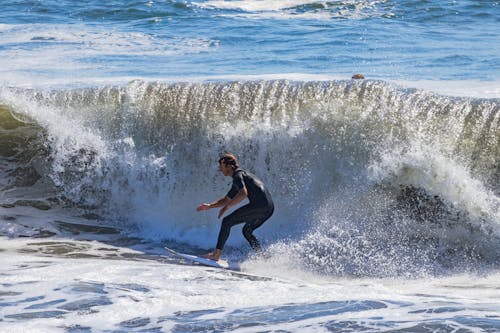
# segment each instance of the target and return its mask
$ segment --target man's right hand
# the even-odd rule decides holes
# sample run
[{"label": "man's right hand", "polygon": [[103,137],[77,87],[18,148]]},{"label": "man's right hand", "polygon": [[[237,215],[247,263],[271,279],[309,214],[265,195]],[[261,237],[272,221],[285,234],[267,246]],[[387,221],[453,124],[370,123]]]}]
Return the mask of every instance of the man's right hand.
[{"label": "man's right hand", "polygon": [[196,210],[198,211],[202,211],[207,210],[211,208],[211,205],[206,203],[202,203],[204,204],[200,204],[197,208]]}]

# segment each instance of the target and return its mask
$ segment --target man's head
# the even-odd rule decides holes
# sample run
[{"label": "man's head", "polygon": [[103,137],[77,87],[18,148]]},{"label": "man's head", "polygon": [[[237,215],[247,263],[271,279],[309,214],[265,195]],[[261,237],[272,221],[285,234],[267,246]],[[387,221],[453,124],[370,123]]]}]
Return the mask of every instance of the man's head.
[{"label": "man's head", "polygon": [[232,176],[234,170],[238,168],[238,162],[236,156],[230,153],[226,153],[220,157],[218,163],[219,161],[219,167],[220,171],[225,175],[223,176]]}]

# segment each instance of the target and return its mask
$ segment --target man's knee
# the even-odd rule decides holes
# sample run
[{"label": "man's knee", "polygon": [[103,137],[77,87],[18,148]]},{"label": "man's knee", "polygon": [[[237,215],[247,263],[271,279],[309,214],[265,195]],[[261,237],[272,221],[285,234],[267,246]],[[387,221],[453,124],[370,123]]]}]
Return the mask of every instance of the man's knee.
[{"label": "man's knee", "polygon": [[246,238],[247,238],[252,235],[253,229],[247,224],[245,224],[242,229],[242,232],[245,237]]},{"label": "man's knee", "polygon": [[232,215],[228,215],[222,219],[221,227],[224,228],[230,229],[231,228],[235,225],[239,223],[237,219],[233,216]]}]

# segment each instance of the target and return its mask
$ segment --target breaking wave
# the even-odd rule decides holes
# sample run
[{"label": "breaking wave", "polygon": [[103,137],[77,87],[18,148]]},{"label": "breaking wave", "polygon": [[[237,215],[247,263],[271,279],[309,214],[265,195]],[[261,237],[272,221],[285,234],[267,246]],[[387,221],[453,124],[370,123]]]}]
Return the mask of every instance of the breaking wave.
[{"label": "breaking wave", "polygon": [[[216,160],[221,151],[230,151],[239,155],[242,165],[258,174],[268,185],[276,202],[276,215],[257,232],[275,257],[300,262],[307,268],[327,274],[370,276],[430,274],[498,266],[500,229],[500,121],[498,100],[444,97],[420,90],[400,88],[381,81],[352,81],[302,82],[279,80],[269,81],[173,83],[134,81],[125,86],[54,90],[39,90],[4,87],[0,89],[0,144],[1,204],[5,207],[28,204],[49,209],[55,205],[75,207],[110,223],[137,230],[145,237],[176,240],[198,246],[211,246],[218,230],[215,215],[195,213],[195,205],[224,194],[230,181],[218,174]],[[244,243],[242,236],[233,236],[228,245]]]}]

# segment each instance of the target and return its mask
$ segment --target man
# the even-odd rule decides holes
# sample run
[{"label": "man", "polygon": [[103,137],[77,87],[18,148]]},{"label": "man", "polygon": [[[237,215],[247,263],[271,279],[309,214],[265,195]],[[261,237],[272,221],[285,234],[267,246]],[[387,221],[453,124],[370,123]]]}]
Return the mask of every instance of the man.
[{"label": "man", "polygon": [[197,207],[197,211],[202,211],[214,208],[221,207],[217,218],[221,218],[229,208],[236,205],[248,197],[249,203],[239,208],[224,218],[222,222],[215,250],[207,254],[205,257],[212,260],[218,261],[222,253],[223,247],[229,236],[231,228],[235,225],[245,223],[242,230],[245,237],[255,251],[260,252],[261,248],[259,242],[253,234],[253,231],[259,227],[273,214],[274,206],[271,196],[261,180],[254,175],[246,171],[239,168],[237,159],[233,154],[225,153],[219,160],[219,169],[224,176],[232,177],[233,181],[232,186],[227,195],[211,203],[203,203]]}]

